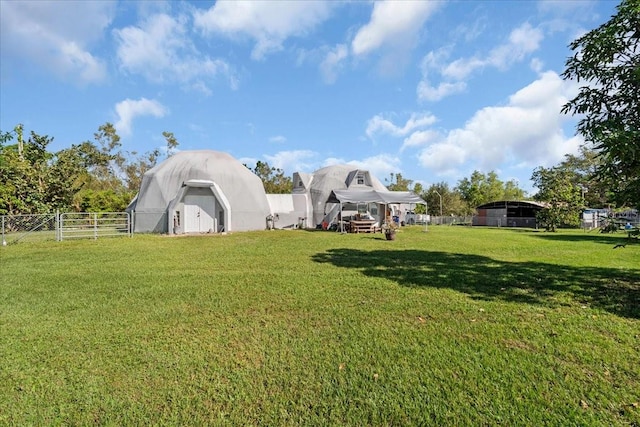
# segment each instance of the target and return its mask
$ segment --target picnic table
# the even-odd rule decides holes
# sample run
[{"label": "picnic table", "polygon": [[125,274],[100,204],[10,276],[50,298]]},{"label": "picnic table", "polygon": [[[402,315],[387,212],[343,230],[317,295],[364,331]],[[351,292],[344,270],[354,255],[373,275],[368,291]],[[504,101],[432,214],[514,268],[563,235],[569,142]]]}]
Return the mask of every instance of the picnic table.
[{"label": "picnic table", "polygon": [[367,233],[374,232],[378,231],[375,226],[376,220],[351,220],[349,224],[349,233],[358,233],[362,232]]}]

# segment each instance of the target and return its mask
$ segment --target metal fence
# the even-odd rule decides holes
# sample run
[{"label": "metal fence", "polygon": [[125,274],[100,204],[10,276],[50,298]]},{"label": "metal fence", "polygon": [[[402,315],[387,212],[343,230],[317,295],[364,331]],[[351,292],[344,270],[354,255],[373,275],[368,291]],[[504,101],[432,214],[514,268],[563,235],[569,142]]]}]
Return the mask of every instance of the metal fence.
[{"label": "metal fence", "polygon": [[98,239],[96,238],[123,236],[130,237],[132,229],[129,213],[123,212],[102,212],[100,213],[60,213],[25,215],[8,215],[0,216],[1,232],[1,241],[3,246],[23,242],[32,242],[52,240],[57,241],[78,238],[85,238]]},{"label": "metal fence", "polygon": [[80,238],[91,238],[96,239],[100,237],[127,236],[131,234],[130,218],[128,213],[124,212],[105,212],[101,213],[63,213],[59,215],[59,234],[58,236],[60,241],[67,239]]},{"label": "metal fence", "polygon": [[471,225],[473,216],[435,216],[431,215],[429,225]]},{"label": "metal fence", "polygon": [[537,228],[537,221],[535,217],[500,217],[478,216],[473,216],[473,225],[476,226],[503,227],[516,227],[533,228]]}]

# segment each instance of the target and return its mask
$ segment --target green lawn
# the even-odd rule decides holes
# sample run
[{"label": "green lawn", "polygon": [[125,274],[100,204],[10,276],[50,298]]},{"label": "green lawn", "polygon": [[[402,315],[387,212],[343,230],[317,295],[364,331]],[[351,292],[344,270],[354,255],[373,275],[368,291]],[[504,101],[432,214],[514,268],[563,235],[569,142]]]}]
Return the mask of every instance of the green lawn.
[{"label": "green lawn", "polygon": [[382,235],[295,231],[248,232],[221,236],[175,237],[139,235],[124,238],[19,244],[0,248],[0,425],[510,425],[640,425],[640,244],[614,249],[625,237],[577,231],[550,233],[522,230],[435,226],[427,231],[418,226],[403,229],[394,241],[385,241]]}]

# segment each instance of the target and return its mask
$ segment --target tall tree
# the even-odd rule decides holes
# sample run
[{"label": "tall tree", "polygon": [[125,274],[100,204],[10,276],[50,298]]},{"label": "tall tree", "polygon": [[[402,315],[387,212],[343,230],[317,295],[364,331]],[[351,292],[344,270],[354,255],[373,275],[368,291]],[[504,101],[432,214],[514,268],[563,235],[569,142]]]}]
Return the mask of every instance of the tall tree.
[{"label": "tall tree", "polygon": [[602,159],[595,150],[591,149],[586,146],[582,146],[578,155],[567,154],[564,159],[557,167],[568,172],[571,177],[571,181],[575,186],[580,187],[586,206],[593,208],[604,208],[614,204],[614,200],[607,184],[599,179],[598,170]]},{"label": "tall tree", "polygon": [[401,173],[390,173],[390,179],[386,180],[388,182],[387,187],[390,191],[410,191],[411,186],[414,180],[404,179]]},{"label": "tall tree", "polygon": [[49,210],[47,203],[49,178],[49,168],[52,155],[45,149],[54,138],[39,135],[32,131],[28,141],[22,141],[22,125],[17,125],[13,133],[3,135],[7,143],[12,140],[15,134],[18,144],[4,146],[1,151],[2,159],[0,169],[0,213],[7,214],[20,214],[43,213]]},{"label": "tall tree", "polygon": [[579,226],[579,214],[584,207],[580,188],[573,184],[571,174],[566,170],[559,168],[548,168],[538,167],[533,173],[531,178],[535,185],[539,190],[535,197],[536,200],[547,203],[547,207],[538,213],[537,218],[541,225],[548,231],[556,231],[557,228],[563,226]]},{"label": "tall tree", "polygon": [[440,216],[442,211],[443,216],[455,215],[455,216],[469,214],[470,210],[462,199],[460,194],[458,191],[450,189],[448,184],[444,181],[439,183],[433,184],[425,191],[420,195],[428,204],[428,213],[435,216]]},{"label": "tall tree", "polygon": [[468,205],[472,212],[478,206],[490,202],[500,200],[522,200],[525,196],[524,191],[518,187],[517,181],[512,180],[505,183],[499,179],[496,172],[491,171],[486,175],[476,170],[471,174],[470,178],[464,178],[458,182],[456,190],[460,192],[462,198]]},{"label": "tall tree", "polygon": [[271,167],[267,162],[257,161],[257,162],[252,172],[256,174],[262,180],[266,193],[271,194],[290,194],[293,188],[293,183],[291,178],[285,175],[282,169]]},{"label": "tall tree", "polygon": [[179,145],[178,141],[172,132],[164,131],[163,130],[162,134],[165,139],[166,143],[166,153],[167,157],[168,157],[172,156]]},{"label": "tall tree", "polygon": [[[121,167],[124,174],[124,180],[128,191],[135,193],[139,190],[144,174],[155,166],[162,158],[162,150],[158,148],[140,155],[136,152],[126,153]],[[180,144],[172,132],[164,131],[162,133],[166,143],[164,153],[167,158],[173,155]]]},{"label": "tall tree", "polygon": [[120,137],[117,132],[113,124],[108,122],[98,127],[98,132],[94,133],[97,149],[94,154],[96,160],[91,169],[91,173],[92,179],[87,188],[93,190],[111,190],[117,192],[125,191],[122,178],[125,168],[126,158],[121,149]]},{"label": "tall tree", "polygon": [[569,45],[575,54],[566,61],[566,69],[562,75],[564,79],[574,79],[582,83],[579,94],[562,107],[562,113],[578,114],[582,116],[577,126],[577,132],[596,149],[602,160],[598,168],[598,177],[609,185],[619,203],[640,206],[640,34],[640,0],[623,0],[617,7],[617,12],[608,22],[578,38]]}]

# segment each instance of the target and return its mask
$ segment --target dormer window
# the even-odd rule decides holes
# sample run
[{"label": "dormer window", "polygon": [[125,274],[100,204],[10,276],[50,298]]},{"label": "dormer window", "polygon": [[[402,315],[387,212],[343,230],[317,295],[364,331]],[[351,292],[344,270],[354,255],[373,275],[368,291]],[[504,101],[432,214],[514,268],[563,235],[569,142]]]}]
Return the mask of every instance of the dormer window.
[{"label": "dormer window", "polygon": [[371,178],[369,172],[365,170],[356,170],[349,171],[349,173],[345,181],[347,188],[352,187],[358,187],[362,188],[363,187],[371,186]]},{"label": "dormer window", "polygon": [[308,189],[312,179],[308,174],[300,173],[297,172],[293,174],[292,181],[293,186],[292,191],[299,193],[303,193]]}]

